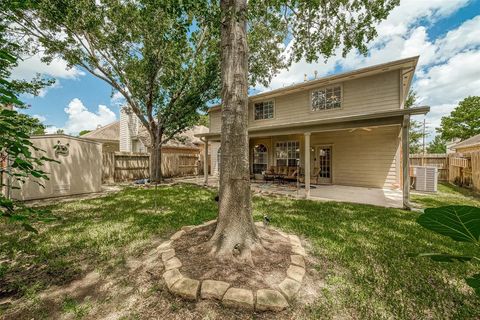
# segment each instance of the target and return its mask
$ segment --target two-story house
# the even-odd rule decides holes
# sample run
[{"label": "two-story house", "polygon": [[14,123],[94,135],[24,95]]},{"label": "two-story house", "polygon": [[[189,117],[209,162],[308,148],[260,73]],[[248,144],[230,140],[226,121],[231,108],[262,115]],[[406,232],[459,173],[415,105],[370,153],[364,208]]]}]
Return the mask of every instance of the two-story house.
[{"label": "two-story house", "polygon": [[[332,184],[379,188],[403,188],[404,198],[404,205],[408,206],[409,191],[408,152],[408,128],[411,115],[426,114],[430,107],[419,107],[405,108],[404,104],[414,75],[418,57],[413,57],[312,80],[298,84],[254,95],[249,97],[248,118],[248,131],[250,143],[251,174],[257,174],[269,171],[271,167],[300,167],[304,180],[306,194],[308,198],[311,184]],[[221,151],[214,143],[218,146],[221,138],[221,105],[209,109],[210,129],[209,133],[201,134],[202,139],[212,142],[214,149],[211,156],[213,173],[218,167]]]}]

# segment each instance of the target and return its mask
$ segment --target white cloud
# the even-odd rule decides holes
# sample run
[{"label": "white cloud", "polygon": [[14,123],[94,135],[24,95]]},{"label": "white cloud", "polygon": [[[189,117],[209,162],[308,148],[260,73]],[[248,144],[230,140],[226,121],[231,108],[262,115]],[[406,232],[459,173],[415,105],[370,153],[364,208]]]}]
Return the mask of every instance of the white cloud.
[{"label": "white cloud", "polygon": [[54,84],[48,87],[46,87],[40,90],[38,96],[41,97],[45,97],[49,90],[59,88],[61,88],[59,79],[76,79],[86,74],[76,67],[68,67],[67,62],[59,58],[53,59],[51,63],[47,64],[41,61],[42,57],[41,53],[34,54],[36,55],[26,57],[18,61],[18,66],[12,70],[11,79],[30,81],[39,74],[43,77],[53,78],[56,80]]},{"label": "white cloud", "polygon": [[474,49],[480,45],[480,15],[470,20],[465,21],[461,26],[456,29],[450,31],[442,38],[436,41],[435,43],[438,48],[437,57],[440,61],[442,61],[449,58],[456,53],[468,49]]},{"label": "white cloud", "polygon": [[[42,97],[41,98],[45,97],[49,90],[54,89],[62,88],[61,84],[59,80],[56,80],[53,84],[47,87],[45,87],[39,90],[38,95],[38,97]],[[29,94],[26,94],[27,97],[33,98],[33,95]]]},{"label": "white cloud", "polygon": [[[292,64],[290,68],[286,70],[282,70],[278,75],[273,78],[268,89],[276,89],[284,86],[288,86],[299,83],[304,81],[304,75],[306,74],[308,79],[312,79],[314,76],[314,72],[317,71],[317,76],[320,77],[324,76],[333,71],[337,62],[335,59],[330,59],[325,63],[316,63],[310,64],[305,61],[305,59],[303,59],[297,63]],[[293,40],[286,48],[287,56],[292,44]],[[340,55],[340,52],[337,53]]]},{"label": "white cloud", "polygon": [[[425,65],[432,62],[437,55],[435,45],[428,40],[427,30],[425,26],[418,26],[419,22],[431,24],[440,19],[449,16],[470,2],[469,0],[402,0],[400,5],[394,9],[386,20],[380,23],[377,29],[378,37],[369,46],[369,55],[365,57],[355,52],[350,52],[346,58],[342,58],[340,48],[333,57],[323,62],[309,64],[304,60],[294,64],[287,70],[281,71],[272,81],[270,87],[273,89],[292,84],[302,82],[305,72],[308,78],[312,78],[314,70],[318,71],[319,76],[323,76],[334,71],[336,66],[340,65],[343,70],[348,70],[372,65],[416,55],[421,55],[419,65]],[[466,40],[462,42],[471,42],[475,39],[480,42],[480,37],[473,33],[470,41]],[[477,32],[480,32],[477,24],[473,23],[467,29],[477,28]],[[450,43],[454,33],[445,42]],[[291,42],[286,50],[287,56],[291,46]]]},{"label": "white cloud", "polygon": [[22,79],[29,80],[36,76],[39,73],[45,76],[56,78],[70,79],[74,79],[84,75],[85,73],[77,68],[76,67],[68,68],[67,64],[63,59],[55,58],[49,65],[41,61],[42,56],[40,53],[34,55],[30,57],[25,57],[24,60],[19,61],[18,65],[12,72],[12,79]]},{"label": "white cloud", "polygon": [[380,23],[379,27],[376,29],[381,39],[386,36],[402,35],[408,32],[409,29],[416,23],[421,20],[425,20],[429,23],[433,23],[439,19],[447,17],[455,12],[462,7],[467,5],[471,0],[401,0],[399,7],[394,8],[386,20]]},{"label": "white cloud", "polygon": [[273,80],[271,84],[272,89],[303,81],[305,72],[311,80],[314,70],[319,70],[319,76],[325,76],[339,68],[344,71],[355,69],[413,56],[420,55],[415,81],[413,85],[423,105],[431,105],[431,110],[427,116],[428,130],[433,133],[435,128],[440,124],[441,117],[449,114],[460,100],[469,95],[480,95],[480,31],[480,15],[464,22],[457,28],[448,32],[435,40],[429,39],[428,28],[441,19],[449,16],[470,2],[469,0],[433,0],[429,1],[415,0],[403,0],[399,6],[393,10],[387,19],[379,25],[377,29],[379,36],[369,46],[369,52],[367,57],[351,51],[346,58],[341,57],[340,51],[326,62],[308,64],[303,60],[292,65],[290,69],[280,72]]},{"label": "white cloud", "polygon": [[436,105],[457,103],[461,99],[469,95],[480,95],[480,79],[478,76],[480,73],[480,50],[473,50],[459,53],[454,56],[444,63],[432,67],[420,75],[419,79],[415,82],[415,87],[424,101],[432,105]]},{"label": "white cloud", "polygon": [[35,114],[35,115],[32,116],[32,117],[37,119],[41,122],[42,122],[46,121],[46,117],[44,116]]},{"label": "white cloud", "polygon": [[123,95],[120,92],[116,91],[112,96],[110,101],[112,105],[116,106],[120,106],[124,104],[125,103],[125,99]]},{"label": "white cloud", "polygon": [[48,134],[54,134],[60,129],[64,130],[65,129],[54,126],[47,126],[45,130],[45,133]]},{"label": "white cloud", "polygon": [[106,106],[104,105],[99,105],[97,112],[90,112],[80,99],[74,98],[63,111],[69,116],[63,128],[59,128],[55,126],[51,126],[47,128],[47,133],[55,133],[59,129],[63,129],[65,133],[75,135],[84,130],[94,130],[99,126],[103,126],[115,121],[116,117],[115,113]]}]

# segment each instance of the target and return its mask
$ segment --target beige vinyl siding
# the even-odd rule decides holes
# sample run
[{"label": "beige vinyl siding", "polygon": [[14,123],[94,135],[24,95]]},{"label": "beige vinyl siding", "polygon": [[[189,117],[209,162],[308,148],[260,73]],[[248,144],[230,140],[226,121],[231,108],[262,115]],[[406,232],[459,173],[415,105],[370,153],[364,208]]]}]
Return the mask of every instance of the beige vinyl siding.
[{"label": "beige vinyl siding", "polygon": [[209,112],[209,119],[210,121],[209,132],[220,132],[221,130],[221,110],[220,109],[213,111]]},{"label": "beige vinyl siding", "polygon": [[275,102],[274,119],[262,120],[254,121],[253,102],[249,107],[249,127],[260,127],[267,125],[287,124],[293,122],[297,122],[318,119],[359,114],[370,112],[375,112],[400,108],[399,89],[399,73],[394,71],[369,77],[352,80],[339,83],[342,87],[342,107],[338,109],[311,111],[310,99],[312,90],[308,90],[274,98]]},{"label": "beige vinyl siding", "polygon": [[209,150],[211,167],[210,169],[211,171],[210,173],[213,175],[219,175],[220,170],[219,166],[221,165],[218,162],[218,151],[220,148],[220,142],[211,142]]},{"label": "beige vinyl siding", "polygon": [[[399,162],[397,158],[400,144],[400,126],[389,126],[385,127],[373,128],[371,132],[360,129],[351,132],[347,130],[335,131],[311,134],[311,147],[332,146],[332,184],[385,188],[397,188],[399,183],[398,170]],[[250,139],[250,162],[253,158],[252,151],[253,146],[260,143],[266,144],[268,151],[268,160],[269,166],[275,165],[275,145],[277,141],[300,141],[300,152],[301,166],[304,167],[304,135],[289,135]],[[314,157],[315,153],[311,151],[311,173],[318,166],[317,161]]]},{"label": "beige vinyl siding", "polygon": [[333,179],[332,183],[337,184],[344,185],[393,188],[398,186],[397,167],[397,163],[396,159],[400,142],[399,133],[400,135],[400,126],[391,126],[387,127],[372,128],[372,131],[367,131],[360,129],[350,132],[347,130],[322,133],[311,135],[311,146],[322,145],[332,145],[332,165]]},{"label": "beige vinyl siding", "polygon": [[[400,109],[400,80],[399,71],[393,71],[371,76],[337,83],[342,86],[342,107],[338,109],[311,111],[310,100],[312,89],[273,98],[275,107],[273,119],[259,120],[254,120],[254,114],[253,101],[249,106],[249,128],[260,127],[267,125],[277,125],[310,120],[352,115],[396,109]],[[209,112],[210,118],[210,132],[220,132],[221,126],[221,112],[219,110]],[[327,86],[333,86],[333,83]]]}]

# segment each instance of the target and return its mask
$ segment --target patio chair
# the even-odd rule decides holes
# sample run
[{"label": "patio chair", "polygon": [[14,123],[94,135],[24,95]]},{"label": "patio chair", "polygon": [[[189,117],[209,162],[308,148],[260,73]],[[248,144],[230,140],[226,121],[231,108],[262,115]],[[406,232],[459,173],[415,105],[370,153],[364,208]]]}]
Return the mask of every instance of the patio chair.
[{"label": "patio chair", "polygon": [[311,176],[311,180],[312,182],[315,178],[315,184],[318,184],[319,183],[319,179],[321,171],[321,169],[319,168],[314,168],[313,174]]},{"label": "patio chair", "polygon": [[[319,183],[319,179],[321,171],[321,169],[315,167],[313,170],[313,174],[310,175],[311,179],[310,179],[312,184],[313,183],[317,184]],[[300,183],[305,183],[305,177],[303,172],[301,172],[299,176],[299,179]]]},{"label": "patio chair", "polygon": [[280,166],[278,169],[277,175],[284,176],[286,176],[288,173],[288,167],[286,166]]},{"label": "patio chair", "polygon": [[265,173],[264,176],[264,180],[267,181],[273,181],[275,177],[276,173],[276,168],[275,166],[271,166]]},{"label": "patio chair", "polygon": [[290,167],[289,166],[287,175],[283,177],[284,181],[289,182],[295,182],[297,181],[297,177],[298,169],[295,167]]}]

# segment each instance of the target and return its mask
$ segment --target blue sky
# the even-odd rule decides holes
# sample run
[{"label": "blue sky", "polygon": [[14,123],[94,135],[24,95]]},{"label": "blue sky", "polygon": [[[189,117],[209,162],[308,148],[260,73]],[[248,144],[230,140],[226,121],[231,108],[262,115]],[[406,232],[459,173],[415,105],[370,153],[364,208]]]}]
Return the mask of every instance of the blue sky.
[{"label": "blue sky", "polygon": [[[369,45],[370,51],[366,58],[353,52],[343,59],[339,53],[325,62],[310,64],[302,61],[279,73],[273,80],[269,88],[255,88],[260,91],[268,90],[303,81],[304,74],[311,78],[316,69],[320,76],[354,69],[420,54],[420,59],[416,74],[414,86],[423,105],[431,105],[431,112],[427,115],[428,131],[432,133],[429,138],[433,138],[434,128],[439,125],[441,116],[448,115],[458,102],[468,95],[480,95],[480,0],[401,0],[401,5],[392,11],[388,19],[378,26],[379,36]],[[58,80],[54,86],[43,91],[40,96],[35,97],[29,96],[23,97],[25,102],[32,106],[26,113],[36,116],[46,124],[51,126],[49,132],[61,128],[71,134],[77,134],[80,130],[93,129],[100,125],[104,125],[118,119],[121,102],[117,95],[113,95],[110,87],[102,81],[77,68],[67,69],[64,61],[54,60],[49,66],[40,62],[40,55],[22,61],[12,75],[16,78],[31,78],[38,72]]]}]

